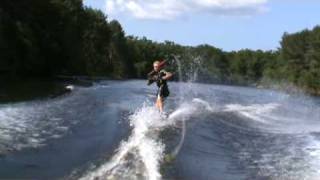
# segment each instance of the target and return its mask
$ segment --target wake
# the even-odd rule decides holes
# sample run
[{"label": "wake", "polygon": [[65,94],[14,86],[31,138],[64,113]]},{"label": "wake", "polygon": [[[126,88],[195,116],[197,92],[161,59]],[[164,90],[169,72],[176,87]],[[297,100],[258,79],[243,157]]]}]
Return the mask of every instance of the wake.
[{"label": "wake", "polygon": [[164,114],[159,113],[157,109],[152,106],[147,106],[145,105],[141,108],[135,111],[129,118],[132,129],[131,135],[128,140],[121,143],[117,151],[110,161],[93,171],[89,172],[80,179],[86,180],[89,179],[93,180],[102,179],[141,179],[156,180],[161,179],[160,166],[164,156],[165,145],[161,141],[159,135],[161,131],[170,126],[175,126],[178,121],[182,122],[182,135],[179,143],[171,155],[177,155],[183,143],[185,134],[185,121],[196,115],[205,111],[210,111],[211,109],[206,102],[199,99],[194,99],[188,103],[183,103],[174,111],[166,117]]}]

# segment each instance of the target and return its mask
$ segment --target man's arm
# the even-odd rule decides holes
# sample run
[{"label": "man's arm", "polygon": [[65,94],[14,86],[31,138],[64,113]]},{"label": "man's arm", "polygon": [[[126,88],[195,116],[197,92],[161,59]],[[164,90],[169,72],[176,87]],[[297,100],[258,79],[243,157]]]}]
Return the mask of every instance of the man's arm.
[{"label": "man's arm", "polygon": [[162,77],[163,80],[168,80],[172,78],[173,74],[170,72],[165,72],[165,76]]},{"label": "man's arm", "polygon": [[147,85],[150,85],[156,81],[157,81],[157,76],[156,76],[152,74],[148,74],[148,81]]}]

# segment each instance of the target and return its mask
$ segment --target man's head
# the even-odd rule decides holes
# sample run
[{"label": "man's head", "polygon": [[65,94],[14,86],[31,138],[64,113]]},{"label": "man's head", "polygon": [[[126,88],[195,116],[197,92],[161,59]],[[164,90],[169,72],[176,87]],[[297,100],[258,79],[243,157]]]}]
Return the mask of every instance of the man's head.
[{"label": "man's head", "polygon": [[159,61],[155,61],[153,64],[154,71],[157,71],[157,73],[160,69],[160,62]]}]

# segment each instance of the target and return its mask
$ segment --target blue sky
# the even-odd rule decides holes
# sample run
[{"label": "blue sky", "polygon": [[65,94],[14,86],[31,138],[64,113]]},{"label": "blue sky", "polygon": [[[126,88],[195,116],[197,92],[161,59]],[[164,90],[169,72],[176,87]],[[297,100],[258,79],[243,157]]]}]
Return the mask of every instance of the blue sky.
[{"label": "blue sky", "polygon": [[320,25],[320,1],[316,0],[211,0],[84,0],[85,5],[95,8],[100,9],[107,14],[109,20],[116,19],[121,23],[126,34],[140,37],[144,36],[152,40],[160,42],[168,40],[184,45],[190,45],[209,44],[227,51],[244,49],[247,48],[252,49],[273,50],[279,47],[279,42],[284,32],[293,33],[308,28],[312,28],[317,25]]}]

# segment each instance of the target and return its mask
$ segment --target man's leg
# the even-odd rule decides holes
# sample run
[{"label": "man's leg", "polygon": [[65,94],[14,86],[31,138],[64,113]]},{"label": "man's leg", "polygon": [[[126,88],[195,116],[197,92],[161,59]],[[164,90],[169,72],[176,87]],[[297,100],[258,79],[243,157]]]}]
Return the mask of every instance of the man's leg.
[{"label": "man's leg", "polygon": [[157,95],[156,106],[158,108],[160,112],[163,112],[163,96],[162,98],[163,94],[163,85],[159,87]]},{"label": "man's leg", "polygon": [[160,93],[157,97],[156,103],[156,107],[158,108],[160,112],[163,112],[163,101],[161,95],[160,97]]},{"label": "man's leg", "polygon": [[159,103],[159,108],[160,112],[163,112],[163,100],[160,96]]}]

